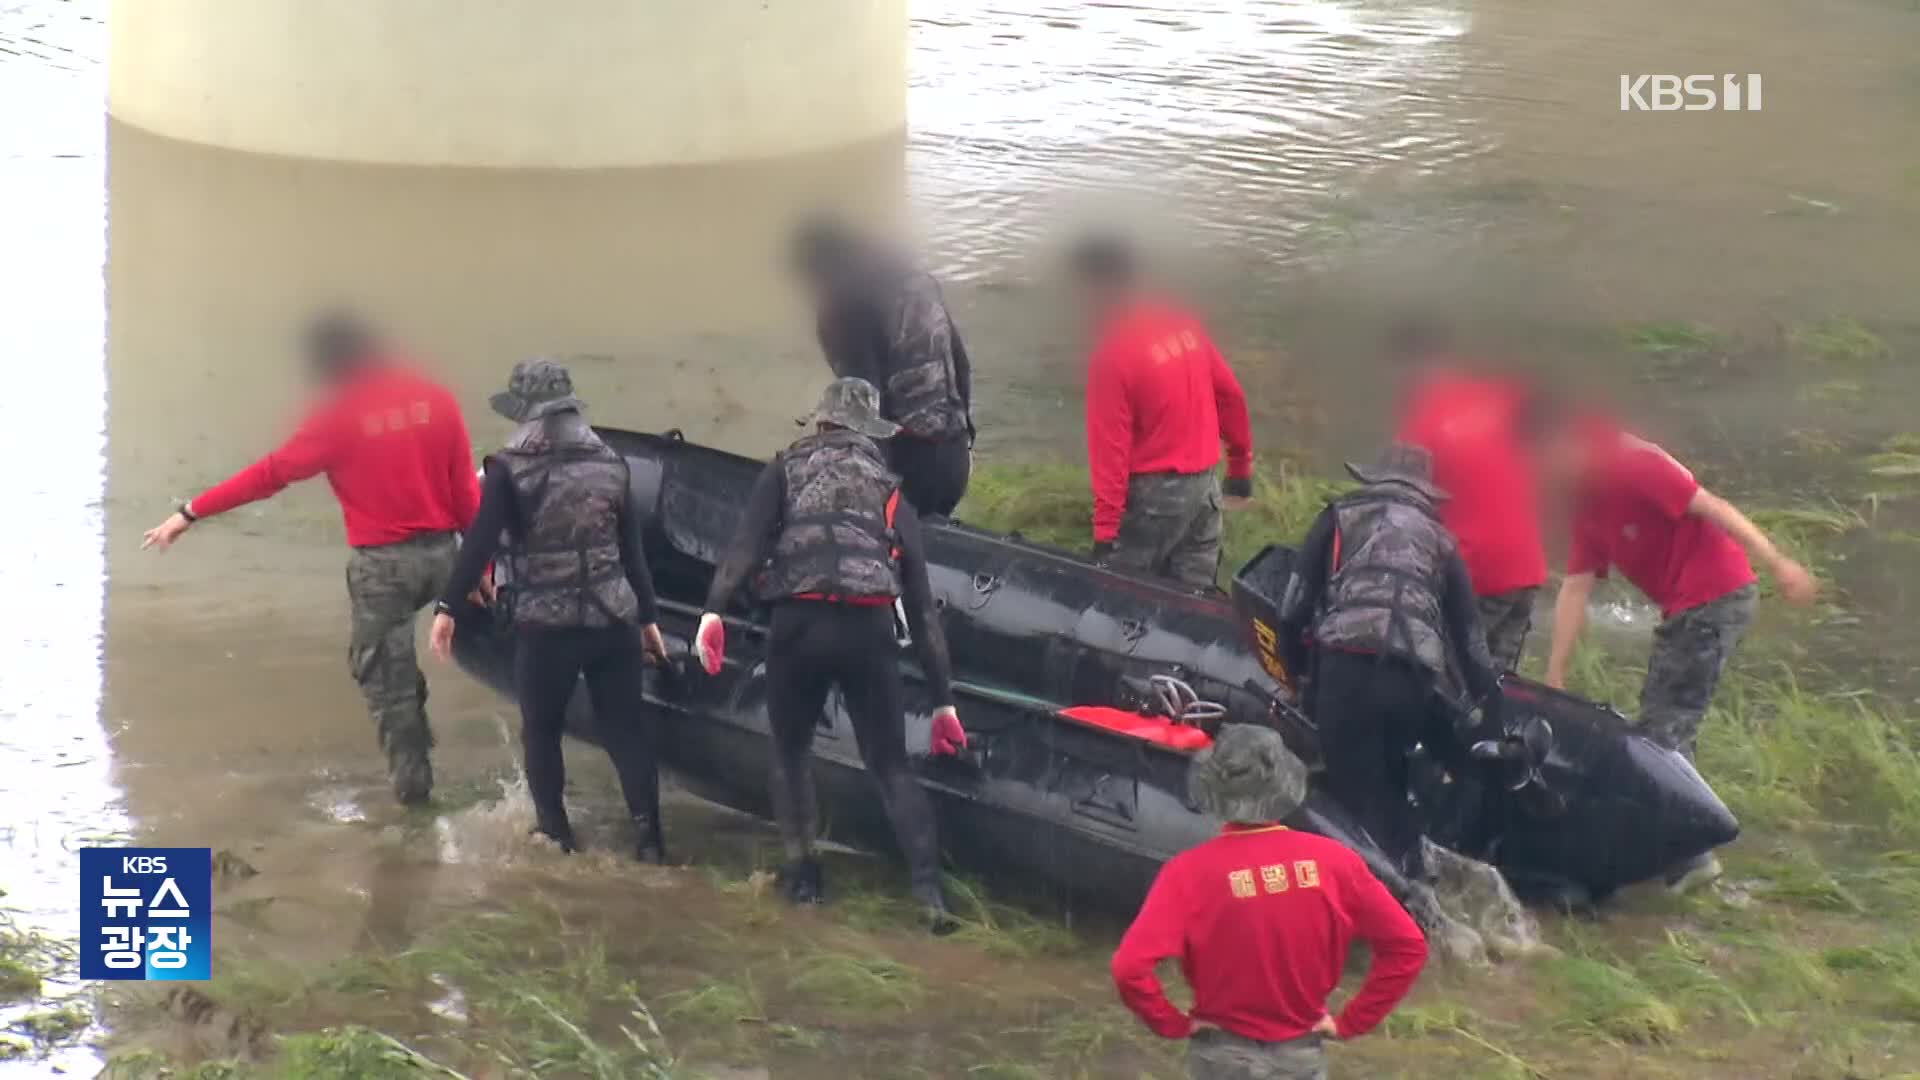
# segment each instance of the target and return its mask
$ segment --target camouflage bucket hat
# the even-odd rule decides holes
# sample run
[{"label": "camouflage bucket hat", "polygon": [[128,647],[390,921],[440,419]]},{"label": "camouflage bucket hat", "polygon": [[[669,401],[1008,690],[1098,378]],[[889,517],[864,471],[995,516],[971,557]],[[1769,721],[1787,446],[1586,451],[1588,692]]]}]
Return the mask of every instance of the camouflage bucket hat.
[{"label": "camouflage bucket hat", "polygon": [[1202,810],[1229,822],[1254,823],[1276,821],[1292,813],[1305,799],[1307,792],[1307,771],[1303,763],[1288,750],[1281,736],[1275,730],[1259,725],[1237,724],[1222,726],[1212,746],[1196,755],[1188,773],[1189,794]]},{"label": "camouflage bucket hat", "polygon": [[492,408],[504,417],[517,422],[526,422],[558,412],[584,409],[584,403],[575,396],[570,375],[564,366],[553,360],[542,358],[519,362],[514,366],[507,391],[491,395],[490,402]]},{"label": "camouflage bucket hat", "polygon": [[1363,484],[1400,483],[1419,491],[1434,500],[1446,499],[1449,495],[1432,481],[1433,472],[1431,455],[1426,449],[1411,444],[1396,442],[1386,446],[1372,464],[1345,463],[1347,471]]},{"label": "camouflage bucket hat", "polygon": [[832,424],[877,439],[888,439],[900,431],[900,426],[881,417],[878,391],[868,381],[855,377],[843,377],[835,380],[827,386],[816,409],[808,419],[812,423]]}]

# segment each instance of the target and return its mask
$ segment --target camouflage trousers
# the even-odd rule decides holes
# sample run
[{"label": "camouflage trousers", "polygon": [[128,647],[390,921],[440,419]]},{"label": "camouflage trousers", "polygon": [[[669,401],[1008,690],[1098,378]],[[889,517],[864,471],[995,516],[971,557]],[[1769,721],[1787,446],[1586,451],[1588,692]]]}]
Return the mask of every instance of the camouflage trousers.
[{"label": "camouflage trousers", "polygon": [[1680,612],[1664,620],[1656,630],[1640,704],[1640,728],[1650,739],[1693,759],[1700,725],[1726,665],[1755,614],[1759,587],[1751,584],[1708,603]]},{"label": "camouflage trousers", "polygon": [[1212,471],[1194,474],[1164,473],[1137,474],[1130,479],[1126,505],[1108,564],[1114,568],[1172,578],[1195,588],[1216,586],[1223,528],[1221,489],[1217,477]]},{"label": "camouflage trousers", "polygon": [[1195,1035],[1189,1042],[1186,1069],[1189,1080],[1325,1080],[1327,1074],[1323,1037],[1311,1034],[1286,1042],[1263,1043],[1218,1029],[1207,1029]]},{"label": "camouflage trousers", "polygon": [[426,714],[427,686],[416,655],[415,618],[419,611],[435,601],[446,585],[457,553],[457,537],[451,533],[424,534],[397,543],[355,549],[346,568],[352,627],[348,658],[351,672],[365,697],[381,746],[388,759],[388,774],[396,797],[404,804],[425,801],[434,783],[429,755],[433,741]]},{"label": "camouflage trousers", "polygon": [[1538,590],[1536,586],[1480,597],[1477,603],[1482,625],[1491,655],[1503,671],[1517,671],[1521,660],[1527,637],[1531,629],[1535,602]]}]

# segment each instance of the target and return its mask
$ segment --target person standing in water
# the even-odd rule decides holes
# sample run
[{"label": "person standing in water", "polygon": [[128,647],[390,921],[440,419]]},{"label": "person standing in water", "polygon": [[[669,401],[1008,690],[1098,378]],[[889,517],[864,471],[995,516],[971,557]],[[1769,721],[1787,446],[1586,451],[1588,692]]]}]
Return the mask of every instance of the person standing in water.
[{"label": "person standing in water", "polygon": [[1412,368],[1413,388],[1400,420],[1398,441],[1425,448],[1432,457],[1434,482],[1450,496],[1438,505],[1440,519],[1455,538],[1473,586],[1490,652],[1505,671],[1518,669],[1532,623],[1535,602],[1548,574],[1538,494],[1539,482],[1528,435],[1535,408],[1535,395],[1519,379],[1467,368],[1447,354],[1447,335],[1439,326],[1409,322],[1396,330],[1393,347],[1400,364]]},{"label": "person standing in water", "polygon": [[664,663],[667,653],[656,623],[656,599],[641,545],[642,525],[630,493],[628,466],[588,425],[566,368],[551,360],[538,359],[515,365],[507,390],[490,399],[495,411],[520,425],[501,451],[487,458],[480,506],[440,600],[431,631],[432,649],[443,660],[450,659],[455,626],[453,607],[478,586],[505,534],[511,577],[495,596],[515,634],[514,684],[521,711],[524,764],[538,831],[570,853],[577,845],[564,804],[563,738],[568,703],[583,676],[594,710],[595,733],[614,764],[637,836],[637,857],[658,864],[665,856],[659,806],[655,722],[643,699],[642,657]]},{"label": "person standing in water", "polygon": [[868,775],[878,784],[884,806],[909,865],[912,891],[937,933],[952,929],[940,879],[938,842],[930,803],[909,766],[904,731],[905,702],[892,615],[900,598],[935,706],[929,750],[952,755],[967,746],[955,707],[945,638],[933,604],[919,517],[883,458],[877,442],[895,434],[897,425],[880,417],[877,391],[862,379],[840,378],[829,385],[812,417],[816,430],[777,455],[756,480],[737,533],[715,573],[695,638],[704,670],[716,675],[725,663],[723,612],[748,574],[758,571],[758,598],[773,605],[766,652],[767,701],[774,742],[772,798],[789,859],[780,876],[785,895],[796,903],[823,903],[822,871],[814,854],[816,801],[809,760],[811,741],[831,689],[839,686]]},{"label": "person standing in water", "polygon": [[145,535],[143,547],[167,550],[197,522],[271,496],[293,483],[324,473],[341,508],[351,554],[346,575],[351,613],[350,670],[365,699],[385,755],[392,792],[403,805],[426,803],[434,783],[430,755],[433,740],[426,713],[427,687],[416,658],[414,617],[440,594],[455,560],[458,535],[474,519],[479,497],[467,427],[454,396],[385,346],[364,323],[347,315],[329,314],[314,321],[305,333],[305,357],[322,393],[295,431],[280,447],[187,503]]},{"label": "person standing in water", "polygon": [[[1201,809],[1226,823],[1220,835],[1166,862],[1111,961],[1111,974],[1124,1004],[1158,1035],[1188,1040],[1186,1074],[1194,1080],[1325,1080],[1327,1041],[1356,1039],[1375,1028],[1409,991],[1427,961],[1427,943],[1413,921],[1357,854],[1332,840],[1279,824],[1306,796],[1308,774],[1275,731],[1256,725],[1227,725],[1212,747],[1197,754],[1190,768],[1189,792]],[[1327,1008],[1355,939],[1368,943],[1372,958],[1364,983],[1336,1016]],[[1190,1014],[1170,1003],[1154,971],[1157,963],[1177,958],[1195,997]]]},{"label": "person standing in water", "polygon": [[865,237],[837,219],[821,218],[804,223],[794,234],[794,263],[814,302],[817,337],[834,376],[861,378],[879,390],[880,415],[899,426],[895,435],[882,441],[890,467],[900,478],[902,494],[923,518],[948,518],[962,499],[969,481],[974,437],[970,360],[934,277],[900,253]]},{"label": "person standing in water", "polygon": [[1226,505],[1238,508],[1252,496],[1253,451],[1247,402],[1237,379],[1197,318],[1179,307],[1143,292],[1133,249],[1113,237],[1093,237],[1076,247],[1071,265],[1098,336],[1087,371],[1086,433],[1093,499],[1093,561],[1133,572],[1168,577],[1198,589],[1216,587],[1223,527],[1222,486],[1215,472],[1226,443]]},{"label": "person standing in water", "polygon": [[[1805,568],[1785,554],[1735,506],[1709,491],[1665,450],[1607,421],[1561,417],[1548,430],[1542,460],[1550,483],[1572,498],[1572,527],[1567,571],[1557,597],[1546,682],[1563,687],[1596,581],[1615,568],[1661,608],[1662,621],[1656,629],[1640,703],[1639,729],[1659,744],[1693,759],[1702,721],[1725,668],[1756,612],[1759,586],[1749,555],[1767,567],[1785,598],[1796,605],[1812,603],[1818,584]],[[1722,869],[1710,851],[1667,871],[1667,886],[1682,893],[1713,881]]]}]

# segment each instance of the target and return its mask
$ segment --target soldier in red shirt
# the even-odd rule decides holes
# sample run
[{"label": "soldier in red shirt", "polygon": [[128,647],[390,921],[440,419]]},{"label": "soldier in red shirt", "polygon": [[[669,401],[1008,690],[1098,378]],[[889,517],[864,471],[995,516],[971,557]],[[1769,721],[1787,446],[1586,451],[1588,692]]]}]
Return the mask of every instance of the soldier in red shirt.
[{"label": "soldier in red shirt", "polygon": [[354,549],[346,572],[352,613],[351,672],[364,694],[384,751],[394,795],[404,804],[424,804],[431,792],[430,731],[424,709],[427,688],[416,659],[413,617],[436,599],[452,570],[460,532],[472,522],[479,504],[478,482],[466,425],[453,394],[396,359],[360,321],[334,314],[315,321],[306,338],[307,358],[324,389],[321,398],[283,445],[187,503],[145,535],[144,546],[166,550],[197,521],[276,494],[290,484],[324,473],[341,507],[348,542]]},{"label": "soldier in red shirt", "polygon": [[1128,247],[1110,236],[1085,241],[1074,253],[1073,267],[1098,327],[1098,340],[1087,369],[1086,428],[1094,504],[1094,560],[1136,572],[1166,576],[1199,588],[1216,585],[1222,533],[1222,488],[1215,472],[1226,444],[1225,505],[1236,508],[1250,499],[1253,455],[1247,402],[1237,379],[1197,319],[1179,307],[1141,292],[1134,256]]},{"label": "soldier in red shirt", "polygon": [[1410,324],[1395,334],[1400,361],[1418,364],[1395,441],[1421,446],[1432,456],[1434,482],[1451,496],[1438,506],[1441,520],[1454,535],[1470,576],[1490,651],[1505,670],[1517,670],[1531,626],[1536,597],[1548,574],[1538,503],[1538,476],[1526,432],[1533,413],[1533,394],[1522,380],[1464,366],[1445,355],[1446,335],[1441,328]]},{"label": "soldier in red shirt", "polygon": [[[1187,1075],[1198,1080],[1324,1080],[1324,1041],[1357,1038],[1376,1027],[1409,991],[1427,959],[1427,945],[1415,923],[1354,852],[1329,839],[1278,824],[1306,795],[1306,769],[1271,728],[1231,724],[1193,761],[1189,785],[1201,808],[1227,822],[1223,834],[1168,861],[1112,959],[1111,970],[1122,1001],[1157,1034],[1189,1040]],[[1327,1008],[1355,938],[1370,945],[1371,965],[1361,988],[1336,1015]],[[1176,957],[1195,997],[1192,1011],[1185,1014],[1168,1000],[1154,970],[1157,962]]]},{"label": "soldier in red shirt", "polygon": [[[1640,704],[1640,727],[1650,739],[1693,759],[1699,727],[1724,668],[1753,617],[1759,595],[1750,556],[1767,567],[1784,597],[1796,604],[1810,603],[1818,591],[1816,580],[1733,505],[1702,487],[1693,474],[1658,446],[1607,423],[1589,420],[1558,424],[1548,439],[1543,464],[1552,482],[1572,493],[1573,513],[1568,568],[1556,602],[1547,683],[1562,686],[1596,580],[1616,568],[1661,608],[1663,620],[1656,630]],[[1669,871],[1667,883],[1678,891],[1693,888],[1719,876],[1718,861],[1709,853]]]}]

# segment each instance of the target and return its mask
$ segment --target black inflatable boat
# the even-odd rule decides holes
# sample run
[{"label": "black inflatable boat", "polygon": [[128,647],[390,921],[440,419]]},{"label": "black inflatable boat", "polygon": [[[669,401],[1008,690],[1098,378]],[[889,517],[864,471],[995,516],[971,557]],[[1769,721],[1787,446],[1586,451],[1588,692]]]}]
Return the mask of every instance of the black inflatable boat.
[{"label": "black inflatable boat", "polygon": [[[1184,780],[1189,757],[1219,721],[1273,724],[1309,763],[1318,758],[1312,725],[1288,704],[1287,674],[1264,643],[1291,552],[1278,545],[1263,552],[1236,577],[1234,598],[1111,572],[1064,553],[952,522],[928,528],[932,584],[948,639],[970,749],[961,759],[926,758],[930,702],[910,665],[907,742],[939,815],[943,848],[960,865],[1019,876],[1124,906],[1138,901],[1162,860],[1210,836],[1219,826],[1190,803]],[[1736,820],[1685,760],[1629,732],[1618,713],[1522,679],[1507,679],[1503,731],[1467,732],[1456,752],[1420,763],[1413,795],[1436,842],[1497,865],[1523,894],[1572,890],[1596,898],[1734,838]],[[730,539],[761,462],[665,436],[601,429],[601,435],[627,458],[647,524],[646,545],[670,644],[684,652],[720,551]],[[769,756],[763,657],[764,612],[729,612],[728,652],[723,672],[710,678],[689,665],[652,681],[648,698],[662,711],[664,763],[688,788],[719,803],[765,815]],[[838,838],[885,850],[893,843],[838,700],[830,702],[814,750],[823,823]],[[455,655],[467,671],[510,696],[511,639],[478,610],[461,612]],[[1316,790],[1291,823],[1353,845],[1397,893],[1405,883],[1338,806]],[[1169,716],[1169,677],[1218,707]],[[590,711],[579,694],[571,727],[593,739]]]}]

